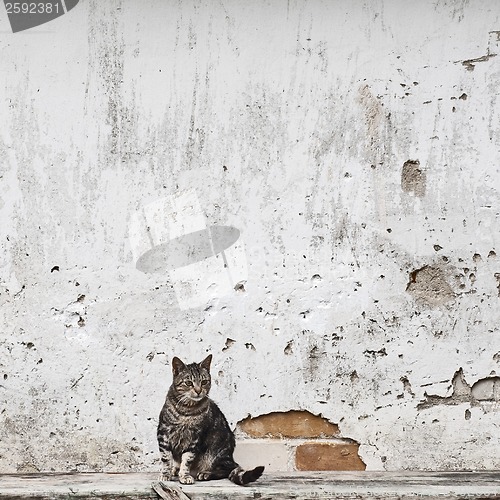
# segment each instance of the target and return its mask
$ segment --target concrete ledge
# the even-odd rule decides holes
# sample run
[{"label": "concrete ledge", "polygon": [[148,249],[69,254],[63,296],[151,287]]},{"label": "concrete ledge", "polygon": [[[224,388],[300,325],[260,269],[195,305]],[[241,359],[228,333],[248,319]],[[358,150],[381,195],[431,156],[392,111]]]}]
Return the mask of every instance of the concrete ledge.
[{"label": "concrete ledge", "polygon": [[[180,485],[176,483],[165,483],[173,487],[174,493],[170,498],[175,499],[185,498],[182,493],[192,500],[211,499],[227,500],[272,499],[339,499],[343,498],[398,499],[416,498],[423,499],[500,499],[500,471],[494,472],[326,472],[278,473],[266,475],[251,486],[239,487],[226,480],[202,482],[191,485]],[[58,499],[67,498],[88,499],[146,499],[159,498],[152,488],[152,484],[157,482],[157,475],[148,473],[128,473],[120,474],[98,473],[69,474],[22,474],[0,475],[0,499]],[[181,495],[174,494],[181,489]]]}]

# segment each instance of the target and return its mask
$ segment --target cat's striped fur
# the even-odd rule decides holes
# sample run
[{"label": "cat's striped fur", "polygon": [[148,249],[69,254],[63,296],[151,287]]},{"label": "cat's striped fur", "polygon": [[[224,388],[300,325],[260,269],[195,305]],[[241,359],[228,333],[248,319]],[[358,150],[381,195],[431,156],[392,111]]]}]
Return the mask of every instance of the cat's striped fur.
[{"label": "cat's striped fur", "polygon": [[237,485],[244,485],[259,478],[265,468],[261,466],[249,471],[243,470],[233,459],[235,444],[235,438],[221,410],[208,396],[211,385],[210,366],[212,356],[210,355],[200,363],[185,364],[175,356],[172,361],[173,381],[168,391],[165,403],[161,411],[157,433],[159,447],[164,466],[163,479],[171,480],[178,476],[180,483],[191,484],[196,480],[206,480],[228,478]]}]

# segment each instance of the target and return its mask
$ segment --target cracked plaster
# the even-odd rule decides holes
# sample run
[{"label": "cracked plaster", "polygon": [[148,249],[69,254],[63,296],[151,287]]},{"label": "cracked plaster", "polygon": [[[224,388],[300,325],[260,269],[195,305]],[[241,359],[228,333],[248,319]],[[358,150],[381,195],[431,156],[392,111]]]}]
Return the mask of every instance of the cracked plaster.
[{"label": "cracked plaster", "polygon": [[[214,396],[233,425],[247,416],[297,409],[323,415],[357,443],[367,469],[500,469],[497,399],[472,404],[470,399],[418,408],[429,397],[454,398],[453,374],[459,370],[469,386],[499,374],[499,282],[500,160],[498,42],[500,7],[496,1],[350,2],[227,2],[215,4],[91,0],[80,3],[68,14],[27,35],[9,33],[5,18],[0,17],[0,200],[0,471],[158,470],[155,425],[169,381],[172,355],[195,361],[214,353]],[[238,228],[247,248],[248,280],[230,294],[213,296],[203,307],[180,310],[169,278],[136,270],[129,238],[131,216],[146,203],[194,189],[209,224]],[[427,271],[436,270],[442,290],[433,296],[422,283]],[[418,162],[420,172],[405,178],[410,162]]]}]

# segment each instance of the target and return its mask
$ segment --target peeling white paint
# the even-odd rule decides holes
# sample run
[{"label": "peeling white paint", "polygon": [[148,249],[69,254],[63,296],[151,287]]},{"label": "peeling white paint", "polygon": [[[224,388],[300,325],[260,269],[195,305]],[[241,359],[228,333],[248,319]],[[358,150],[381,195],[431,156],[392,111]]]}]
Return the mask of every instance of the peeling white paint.
[{"label": "peeling white paint", "polygon": [[[417,408],[429,396],[452,397],[452,379],[460,368],[468,385],[499,374],[500,163],[498,39],[500,6],[495,0],[397,2],[391,1],[206,2],[112,1],[80,2],[71,12],[30,32],[11,34],[5,13],[0,9],[0,328],[0,470],[155,470],[158,464],[154,427],[170,380],[170,358],[201,360],[207,351],[214,353],[214,396],[233,425],[245,416],[303,408],[339,423],[342,435],[356,440],[368,469],[499,469],[498,400],[479,400]],[[138,272],[128,234],[133,216],[146,203],[195,189],[208,224],[239,228],[244,239],[249,278],[243,287],[194,309],[180,309],[170,276]],[[407,292],[414,270],[435,268],[450,290],[438,301],[420,301]],[[425,188],[402,190],[403,165],[418,161]]]}]

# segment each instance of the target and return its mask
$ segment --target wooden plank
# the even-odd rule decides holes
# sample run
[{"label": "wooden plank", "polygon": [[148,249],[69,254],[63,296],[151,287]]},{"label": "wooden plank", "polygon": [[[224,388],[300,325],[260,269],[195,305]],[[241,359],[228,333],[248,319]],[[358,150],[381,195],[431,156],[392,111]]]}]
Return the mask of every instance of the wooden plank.
[{"label": "wooden plank", "polygon": [[161,481],[152,483],[153,489],[162,500],[190,500],[188,496],[181,490],[181,488],[174,485],[169,485]]},{"label": "wooden plank", "polygon": [[190,485],[181,485],[177,483],[163,483],[163,498],[154,491],[153,485],[162,487],[156,474],[142,473],[107,474],[26,474],[0,475],[0,499],[18,500],[23,499],[60,499],[64,498],[117,500],[122,499],[138,499],[189,500],[245,500],[288,499],[292,500],[361,499],[438,499],[491,499],[500,500],[500,472],[308,472],[265,475],[258,481],[245,487],[237,486],[227,480],[200,482]]}]

